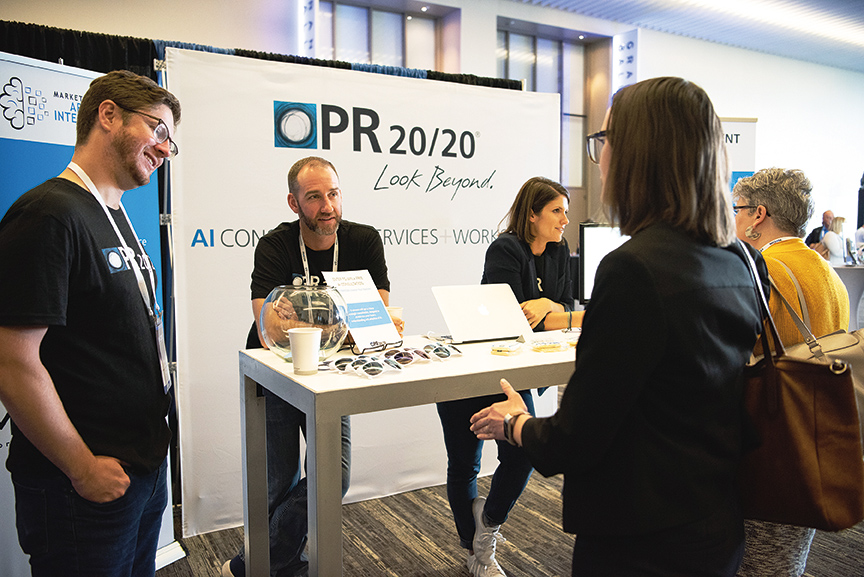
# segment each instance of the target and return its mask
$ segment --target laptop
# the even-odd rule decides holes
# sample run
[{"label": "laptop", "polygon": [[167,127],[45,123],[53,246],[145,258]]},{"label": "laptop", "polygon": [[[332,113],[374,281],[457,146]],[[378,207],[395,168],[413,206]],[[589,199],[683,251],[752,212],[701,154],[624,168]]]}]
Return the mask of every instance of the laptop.
[{"label": "laptop", "polygon": [[455,344],[498,340],[513,339],[530,335],[532,330],[510,286],[506,283],[494,284],[445,286],[431,287],[450,334],[449,341]]}]

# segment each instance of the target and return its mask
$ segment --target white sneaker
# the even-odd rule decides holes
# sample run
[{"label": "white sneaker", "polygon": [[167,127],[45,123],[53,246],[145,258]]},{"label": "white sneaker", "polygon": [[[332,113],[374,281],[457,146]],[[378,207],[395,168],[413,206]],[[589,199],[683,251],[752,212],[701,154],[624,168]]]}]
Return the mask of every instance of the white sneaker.
[{"label": "white sneaker", "polygon": [[500,526],[487,527],[483,521],[483,512],[486,499],[482,497],[477,497],[472,504],[472,510],[475,521],[475,533],[473,541],[475,565],[472,570],[474,577],[506,577],[505,573],[496,560],[495,555],[497,540],[506,541],[499,532]]},{"label": "white sneaker", "polygon": [[473,553],[469,553],[466,562],[466,566],[468,570],[472,575],[476,575],[476,572],[478,563],[476,557]]}]

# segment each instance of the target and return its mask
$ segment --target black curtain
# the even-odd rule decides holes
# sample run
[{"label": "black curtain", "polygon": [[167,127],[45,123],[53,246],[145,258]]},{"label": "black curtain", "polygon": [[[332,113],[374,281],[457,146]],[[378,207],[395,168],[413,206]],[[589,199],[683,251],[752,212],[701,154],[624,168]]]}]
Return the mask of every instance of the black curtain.
[{"label": "black curtain", "polygon": [[434,80],[481,86],[518,90],[522,90],[521,81],[477,76],[470,74],[456,74],[439,72],[429,70],[426,75],[429,80]]},{"label": "black curtain", "polygon": [[5,21],[0,21],[0,51],[56,63],[61,62],[65,65],[106,73],[113,70],[124,69],[156,80],[154,65],[156,54],[155,46],[151,40],[61,29],[37,25]]}]

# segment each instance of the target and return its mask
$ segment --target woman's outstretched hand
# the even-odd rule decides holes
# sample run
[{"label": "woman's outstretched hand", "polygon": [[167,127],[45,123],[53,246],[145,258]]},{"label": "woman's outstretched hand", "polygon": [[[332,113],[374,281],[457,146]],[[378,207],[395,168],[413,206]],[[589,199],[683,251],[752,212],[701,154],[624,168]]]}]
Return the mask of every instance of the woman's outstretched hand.
[{"label": "woman's outstretched hand", "polygon": [[478,412],[471,417],[471,431],[481,440],[505,440],[504,429],[504,415],[522,412],[528,413],[528,410],[519,393],[515,391],[506,379],[501,379],[500,383],[507,400],[492,405]]}]

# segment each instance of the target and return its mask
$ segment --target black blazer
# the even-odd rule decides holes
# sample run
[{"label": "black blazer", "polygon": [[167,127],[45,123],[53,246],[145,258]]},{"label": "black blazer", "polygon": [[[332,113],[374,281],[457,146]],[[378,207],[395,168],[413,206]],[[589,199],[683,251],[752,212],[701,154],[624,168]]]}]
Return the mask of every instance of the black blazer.
[{"label": "black blazer", "polygon": [[808,247],[812,244],[820,243],[821,240],[823,227],[820,226],[813,229],[805,239],[805,243]]},{"label": "black blazer", "polygon": [[[492,242],[487,250],[481,284],[506,283],[510,285],[519,303],[540,298],[541,294],[537,286],[537,274],[533,255],[528,244],[511,233],[502,233]],[[568,311],[573,310],[573,293],[569,265],[570,252],[565,239],[560,243],[548,243],[542,256],[544,272],[542,279],[543,297],[559,303]],[[544,330],[544,322],[542,321],[534,328],[535,332]]]},{"label": "black blazer", "polygon": [[[577,349],[575,369],[554,417],[527,420],[521,438],[533,466],[545,476],[564,473],[564,529],[569,532],[600,535],[644,534],[703,519],[734,500],[736,469],[742,450],[742,369],[761,330],[760,312],[748,270],[738,249],[723,249],[700,243],[666,226],[656,225],[639,232],[600,262]],[[764,272],[764,261],[756,256]]]}]

